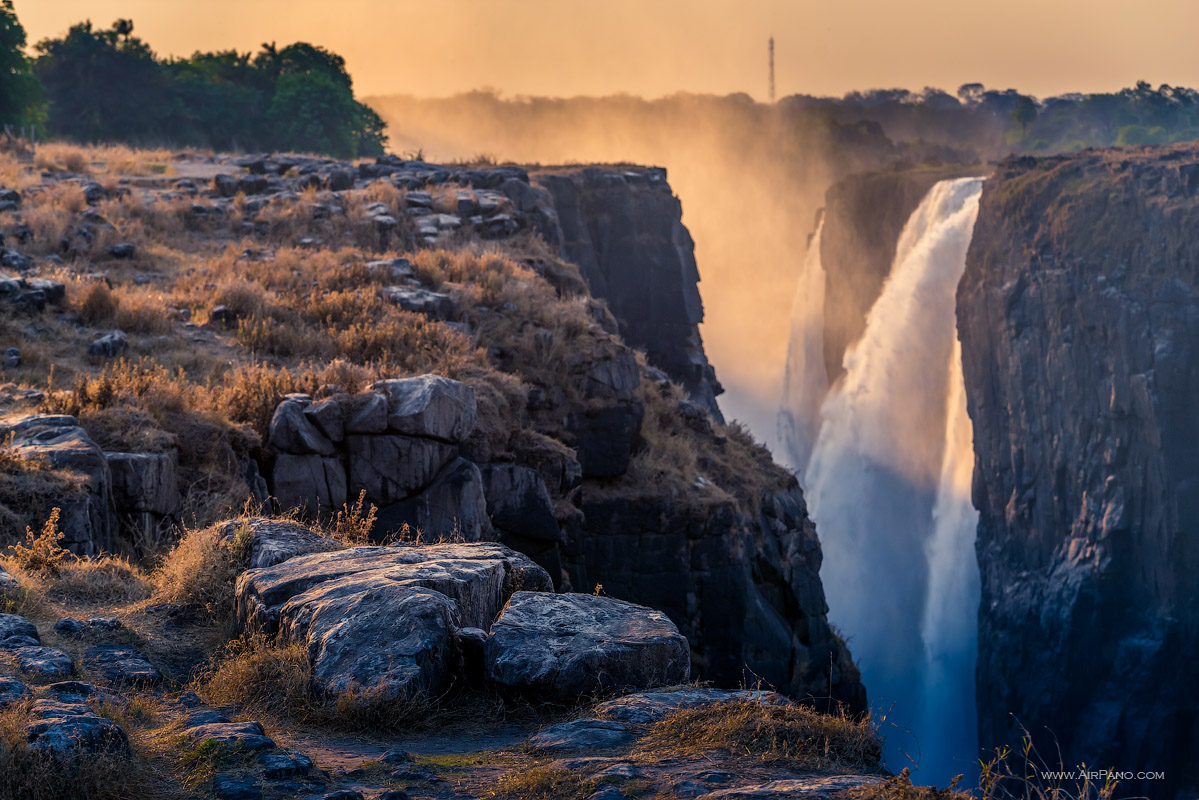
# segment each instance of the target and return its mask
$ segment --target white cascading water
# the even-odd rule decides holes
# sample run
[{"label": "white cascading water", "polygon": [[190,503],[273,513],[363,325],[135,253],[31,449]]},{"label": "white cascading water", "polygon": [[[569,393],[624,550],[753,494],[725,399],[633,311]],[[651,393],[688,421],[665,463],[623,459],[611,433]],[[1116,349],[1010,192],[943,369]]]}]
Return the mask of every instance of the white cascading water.
[{"label": "white cascading water", "polygon": [[779,440],[782,446],[778,457],[802,479],[820,427],[820,406],[828,390],[828,379],[823,356],[823,312],[826,276],[821,260],[822,219],[809,242],[806,257],[799,277],[791,311],[790,336],[783,387],[782,409],[779,419]]},{"label": "white cascading water", "polygon": [[822,576],[832,621],[847,638],[876,711],[886,715],[887,765],[894,770],[914,766],[919,782],[946,784],[955,774],[977,772],[973,661],[975,657],[978,577],[974,548],[977,520],[969,495],[973,450],[956,336],[955,297],[977,214],[981,179],[941,181],[929,193],[903,229],[891,273],[868,316],[863,337],[844,357],[845,375],[823,401],[819,431],[806,472],[806,496],[821,537],[824,558]]}]

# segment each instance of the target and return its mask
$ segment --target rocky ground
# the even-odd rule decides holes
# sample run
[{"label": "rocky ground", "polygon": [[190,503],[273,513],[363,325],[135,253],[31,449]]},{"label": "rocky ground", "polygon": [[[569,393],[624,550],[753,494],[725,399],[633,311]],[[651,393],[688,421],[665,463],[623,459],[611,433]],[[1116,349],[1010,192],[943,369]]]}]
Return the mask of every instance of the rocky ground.
[{"label": "rocky ground", "polygon": [[[6,606],[25,614],[0,614],[0,728],[4,736],[0,758],[12,779],[3,796],[132,796],[244,798],[429,798],[848,797],[850,791],[887,792],[876,731],[868,722],[826,715],[769,691],[725,691],[689,684],[689,650],[677,628],[659,612],[608,597],[554,592],[548,574],[525,556],[488,542],[349,547],[295,522],[243,518],[209,529],[219,539],[241,555],[233,582],[211,585],[210,608],[224,602],[243,637],[233,646],[204,654],[216,637],[211,616],[184,605],[110,602],[120,584],[137,577],[88,581],[94,602],[80,601],[81,561],[49,570],[24,560],[6,580]],[[53,619],[74,587],[71,606],[105,615]],[[188,570],[211,574],[220,565],[199,559]],[[196,534],[179,549],[194,554]]]},{"label": "rocky ground", "polygon": [[34,165],[1,158],[0,338],[6,354],[0,396],[0,523],[5,551],[0,629],[0,768],[15,776],[0,797],[495,797],[518,798],[919,796],[903,779],[885,780],[857,669],[825,617],[818,542],[798,486],[741,427],[721,421],[713,400],[719,389],[696,330],[701,316],[691,244],[663,170],[626,167],[528,171],[514,166],[433,164],[391,156],[358,164],[296,156],[232,157],[45,147]]}]

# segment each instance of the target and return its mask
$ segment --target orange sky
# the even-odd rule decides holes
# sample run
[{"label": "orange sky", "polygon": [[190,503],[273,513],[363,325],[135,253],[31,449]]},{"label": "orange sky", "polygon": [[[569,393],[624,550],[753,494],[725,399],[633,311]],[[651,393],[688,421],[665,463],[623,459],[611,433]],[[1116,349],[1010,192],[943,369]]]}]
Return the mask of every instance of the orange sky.
[{"label": "orange sky", "polygon": [[361,95],[401,92],[437,96],[487,86],[512,94],[570,95],[627,92],[655,96],[680,90],[766,94],[766,39],[773,33],[777,40],[779,93],[840,94],[853,88],[936,86],[952,90],[963,82],[980,81],[997,88],[1015,87],[1042,96],[1060,92],[1110,90],[1141,80],[1199,86],[1199,61],[1193,41],[1199,18],[1199,0],[746,0],[328,0],[14,0],[32,41],[64,32],[70,23],[87,18],[105,27],[118,17],[133,18],[137,32],[161,54],[186,55],[197,49],[255,49],[262,41],[312,41],[344,54]]}]

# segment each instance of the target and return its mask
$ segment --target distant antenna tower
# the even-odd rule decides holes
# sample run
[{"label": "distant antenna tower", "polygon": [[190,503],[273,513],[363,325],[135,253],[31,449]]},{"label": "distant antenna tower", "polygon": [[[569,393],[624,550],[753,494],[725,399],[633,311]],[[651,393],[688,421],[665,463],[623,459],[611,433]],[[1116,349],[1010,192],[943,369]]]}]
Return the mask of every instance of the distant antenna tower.
[{"label": "distant antenna tower", "polygon": [[775,51],[774,38],[770,37],[768,46],[769,56],[769,98],[771,103],[775,102],[776,95],[775,84],[775,62],[774,53]]}]

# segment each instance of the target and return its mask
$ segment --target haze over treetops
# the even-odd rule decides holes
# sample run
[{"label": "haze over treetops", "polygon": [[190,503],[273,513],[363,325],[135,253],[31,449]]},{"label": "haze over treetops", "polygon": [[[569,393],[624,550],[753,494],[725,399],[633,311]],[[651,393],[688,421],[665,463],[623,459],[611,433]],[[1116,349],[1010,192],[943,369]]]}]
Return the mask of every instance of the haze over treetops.
[{"label": "haze over treetops", "polygon": [[530,0],[507,4],[482,4],[469,0],[437,2],[346,0],[339,2],[256,0],[15,0],[31,42],[63,34],[68,26],[86,17],[105,27],[117,17],[135,19],[140,33],[162,55],[188,56],[197,50],[257,50],[263,41],[309,41],[344,55],[358,91],[365,95],[405,92],[434,97],[489,85],[509,93],[566,96],[623,92],[655,96],[681,91],[725,93],[744,91],[762,100],[767,94],[765,40],[776,37],[779,94],[836,94],[872,87],[952,87],[975,81],[1044,96],[1072,91],[1111,91],[1143,79],[1153,84],[1199,85],[1199,62],[1193,56],[1192,33],[1199,22],[1199,6],[1188,0],[1151,0],[1135,4],[1091,0],[1019,1],[964,4],[950,0],[910,0],[904,4],[871,0],[752,0],[735,4],[722,0],[611,0],[602,4]]}]

